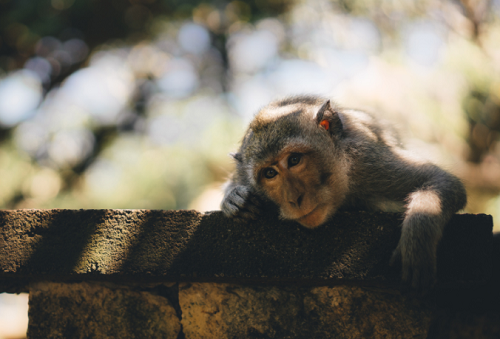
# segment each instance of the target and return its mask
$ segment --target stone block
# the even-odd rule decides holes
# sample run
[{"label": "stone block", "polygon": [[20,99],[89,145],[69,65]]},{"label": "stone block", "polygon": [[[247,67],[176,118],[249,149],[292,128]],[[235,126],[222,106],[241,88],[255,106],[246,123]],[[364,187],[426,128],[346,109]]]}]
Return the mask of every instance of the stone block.
[{"label": "stone block", "polygon": [[141,291],[133,291],[126,288],[109,288],[100,284],[80,283],[45,283],[36,283],[30,288],[28,338],[33,339],[60,339],[100,338],[104,339],[160,338],[167,338],[176,339],[180,331],[180,322],[173,307],[168,300],[164,297]]},{"label": "stone block", "polygon": [[200,283],[185,283],[180,285],[179,300],[182,311],[182,326],[186,339],[213,338],[339,338],[426,338],[431,319],[431,312],[428,306],[415,299],[403,297],[398,293],[391,293],[352,286],[310,287],[290,286],[248,286],[228,284]]},{"label": "stone block", "polygon": [[[367,285],[398,285],[401,275],[389,269],[389,259],[399,240],[401,215],[388,213],[338,212],[327,224],[314,230],[306,229],[293,222],[280,220],[276,215],[271,213],[250,224],[239,224],[223,216],[221,212],[202,214],[194,211],[122,210],[18,210],[14,211],[0,211],[0,291],[17,292],[26,291],[30,281],[49,280],[60,281],[103,280],[121,282],[213,281],[218,282],[299,283],[317,285],[357,282]],[[438,273],[440,282],[453,283],[465,281],[485,281],[490,278],[492,269],[492,218],[486,215],[454,215],[446,228],[438,252]]]}]

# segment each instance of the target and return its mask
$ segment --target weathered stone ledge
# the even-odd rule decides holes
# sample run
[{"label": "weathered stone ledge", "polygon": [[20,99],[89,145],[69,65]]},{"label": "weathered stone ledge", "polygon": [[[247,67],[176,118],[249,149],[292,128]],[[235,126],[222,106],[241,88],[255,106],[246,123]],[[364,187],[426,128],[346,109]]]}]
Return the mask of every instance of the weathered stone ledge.
[{"label": "weathered stone ledge", "polygon": [[329,224],[315,230],[307,230],[294,223],[281,221],[269,214],[249,225],[235,224],[219,212],[128,210],[18,210],[0,212],[0,292],[30,291],[28,338],[51,338],[239,338],[496,338],[500,333],[500,294],[498,290],[500,247],[500,239],[492,236],[492,218],[486,215],[455,215],[447,226],[438,250],[438,287],[424,299],[399,293],[400,275],[398,268],[389,268],[389,258],[399,239],[401,216],[397,214],[354,212],[338,213]]},{"label": "weathered stone ledge", "polygon": [[[400,284],[397,269],[389,268],[389,258],[399,239],[401,214],[350,212],[338,213],[330,223],[315,230],[308,230],[293,222],[283,222],[270,215],[248,225],[236,224],[218,212],[203,214],[193,211],[133,210],[14,210],[0,212],[0,291],[23,291],[29,282],[42,280],[71,281],[106,280],[124,282],[205,281],[239,283],[290,283],[316,285],[361,284],[392,286]],[[490,278],[492,267],[492,216],[463,214],[454,216],[447,227],[439,248],[438,259],[439,280],[441,284],[460,284],[464,282],[485,282]]]}]

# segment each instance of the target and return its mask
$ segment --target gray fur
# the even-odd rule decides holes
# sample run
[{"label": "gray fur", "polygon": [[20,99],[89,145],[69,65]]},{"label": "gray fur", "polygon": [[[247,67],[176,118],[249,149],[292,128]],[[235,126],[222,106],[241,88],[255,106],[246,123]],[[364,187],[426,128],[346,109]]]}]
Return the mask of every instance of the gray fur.
[{"label": "gray fur", "polygon": [[[402,278],[415,289],[426,290],[434,284],[436,271],[436,249],[445,224],[453,214],[466,205],[466,192],[459,179],[433,164],[416,158],[402,147],[399,138],[392,128],[384,125],[368,114],[360,111],[342,109],[329,103],[324,98],[309,96],[299,96],[276,101],[263,108],[251,123],[237,154],[237,168],[226,187],[221,209],[227,216],[242,219],[255,219],[259,212],[259,203],[269,200],[259,183],[259,177],[255,170],[261,163],[278,154],[289,144],[301,142],[312,147],[314,155],[321,163],[321,184],[331,185],[331,191],[338,190],[339,206],[334,208],[332,213],[338,209],[353,209],[386,210],[387,206],[399,206],[405,215],[402,225],[402,235],[391,262],[402,262]],[[327,117],[332,125],[328,132],[318,126],[320,120]],[[342,191],[342,174],[346,177],[347,183]]]}]

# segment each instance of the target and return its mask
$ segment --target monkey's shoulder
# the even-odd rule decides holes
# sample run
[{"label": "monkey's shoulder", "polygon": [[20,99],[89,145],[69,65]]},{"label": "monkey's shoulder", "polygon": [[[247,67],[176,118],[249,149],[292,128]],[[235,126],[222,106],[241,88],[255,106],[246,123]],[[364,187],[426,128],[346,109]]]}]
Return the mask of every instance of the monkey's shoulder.
[{"label": "monkey's shoulder", "polygon": [[397,147],[399,148],[403,146],[400,135],[398,131],[391,122],[379,117],[374,113],[353,109],[345,109],[340,112],[341,119],[343,123],[345,136],[350,139],[358,142],[382,144],[392,147]]}]

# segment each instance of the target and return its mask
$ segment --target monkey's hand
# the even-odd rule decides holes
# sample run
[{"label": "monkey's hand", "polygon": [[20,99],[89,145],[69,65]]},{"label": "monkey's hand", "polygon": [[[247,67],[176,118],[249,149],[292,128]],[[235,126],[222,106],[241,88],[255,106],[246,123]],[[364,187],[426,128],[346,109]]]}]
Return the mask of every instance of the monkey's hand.
[{"label": "monkey's hand", "polygon": [[261,203],[257,195],[252,192],[250,188],[238,184],[237,186],[227,187],[225,195],[221,204],[221,211],[228,217],[236,219],[238,221],[242,221],[255,220],[259,216],[261,208],[260,209]]},{"label": "monkey's hand", "polygon": [[429,218],[407,217],[403,223],[401,239],[391,258],[391,265],[397,263],[401,263],[402,267],[402,280],[415,291],[420,294],[425,294],[432,288],[435,283],[436,277],[436,258],[437,244],[441,236],[440,228],[435,226]]}]

